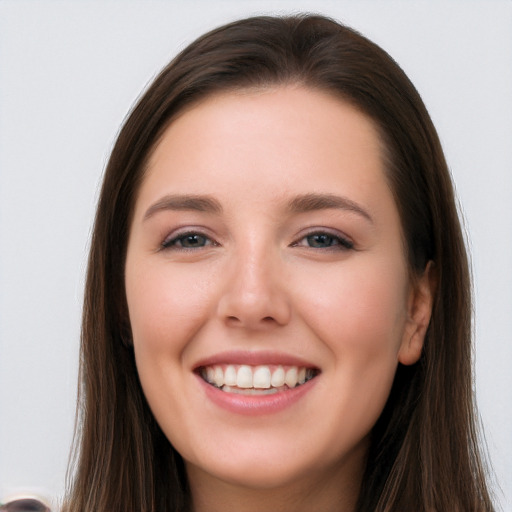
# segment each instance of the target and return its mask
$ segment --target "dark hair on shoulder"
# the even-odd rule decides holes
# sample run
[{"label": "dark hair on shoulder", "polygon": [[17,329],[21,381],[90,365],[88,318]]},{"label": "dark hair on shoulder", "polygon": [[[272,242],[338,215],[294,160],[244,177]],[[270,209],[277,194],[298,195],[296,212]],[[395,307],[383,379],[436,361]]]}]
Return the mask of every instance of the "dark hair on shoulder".
[{"label": "dark hair on shoulder", "polygon": [[205,34],[180,53],[156,78],[129,115],[119,135],[106,170],[95,221],[87,273],[81,343],[79,409],[74,463],[65,510],[69,512],[110,512],[114,510],[152,512],[188,510],[188,490],[182,459],[168,442],[150,412],[138,380],[130,334],[124,286],[124,266],[133,208],[148,158],[165,129],[180,112],[215,92],[296,84],[332,94],[349,103],[373,120],[384,143],[386,175],[400,214],[411,278],[422,274],[428,261],[434,261],[437,286],[433,311],[420,361],[412,366],[399,366],[387,405],[374,428],[357,510],[361,512],[493,511],[478,441],[472,386],[471,347],[471,291],[467,257],[451,180],[438,136],[419,94],[396,62],[385,51],[355,31],[318,14],[280,17],[255,17],[231,23]]}]

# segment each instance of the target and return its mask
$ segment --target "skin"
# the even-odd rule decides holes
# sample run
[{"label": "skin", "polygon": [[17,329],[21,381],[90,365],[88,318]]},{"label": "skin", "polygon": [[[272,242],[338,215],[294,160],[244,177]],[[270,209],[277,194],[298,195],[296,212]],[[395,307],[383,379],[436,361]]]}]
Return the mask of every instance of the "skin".
[{"label": "skin", "polygon": [[[400,219],[383,170],[381,143],[372,122],[351,106],[327,94],[297,86],[285,86],[260,90],[220,94],[210,97],[180,115],[167,129],[152,155],[136,203],[126,259],[126,291],[137,366],[145,396],[163,431],[185,460],[195,511],[248,511],[258,510],[353,511],[361,482],[370,431],[384,407],[398,363],[412,364],[419,358],[431,310],[432,294],[428,270],[412,284],[405,258]],[[320,371],[299,401],[275,413],[248,416],[223,409],[207,398],[196,370],[200,360],[234,350],[249,353],[295,355]],[[336,207],[320,203],[308,210],[289,207],[294,198],[311,193],[341,197],[346,201]],[[199,211],[196,205],[163,206],[162,197],[207,196],[219,207],[217,211]],[[196,233],[199,237],[184,239],[184,234]],[[182,245],[193,240],[191,249]]]}]

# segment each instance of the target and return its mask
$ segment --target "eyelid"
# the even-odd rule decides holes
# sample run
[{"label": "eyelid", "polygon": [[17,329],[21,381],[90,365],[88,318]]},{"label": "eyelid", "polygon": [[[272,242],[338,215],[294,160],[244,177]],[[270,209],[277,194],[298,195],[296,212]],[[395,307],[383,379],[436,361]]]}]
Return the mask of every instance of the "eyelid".
[{"label": "eyelid", "polygon": [[[168,234],[159,245],[159,250],[197,251],[206,247],[212,247],[220,245],[210,233],[208,229],[200,226],[183,226],[174,230]],[[326,235],[334,239],[338,242],[334,245],[325,247],[317,247],[309,246],[310,249],[317,250],[349,250],[354,249],[354,243],[350,237],[336,229],[316,226],[306,229],[298,234],[294,242],[289,245],[292,247],[309,247],[300,243],[307,238],[316,235]],[[205,238],[206,242],[205,245],[194,247],[182,247],[176,242],[189,236],[197,236]]]},{"label": "eyelid", "polygon": [[351,250],[355,248],[352,239],[338,230],[330,228],[320,227],[308,228],[305,232],[300,233],[295,242],[290,245],[297,247],[300,246],[299,243],[308,237],[316,235],[326,235],[338,240],[339,244],[333,246],[321,248],[310,247],[311,249],[320,250]]},{"label": "eyelid", "polygon": [[[187,227],[178,228],[174,230],[166,236],[160,244],[159,250],[169,250],[192,251],[198,250],[207,247],[216,246],[220,244],[212,237],[205,228],[193,226],[185,226]],[[176,244],[178,240],[186,238],[188,236],[199,236],[204,238],[209,242],[205,246],[193,247],[183,247]]]}]

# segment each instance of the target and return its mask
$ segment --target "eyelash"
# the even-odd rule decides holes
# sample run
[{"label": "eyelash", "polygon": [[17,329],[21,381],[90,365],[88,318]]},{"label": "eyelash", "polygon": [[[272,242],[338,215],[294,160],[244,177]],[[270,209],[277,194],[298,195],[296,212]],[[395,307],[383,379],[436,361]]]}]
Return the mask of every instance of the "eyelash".
[{"label": "eyelash", "polygon": [[[291,245],[297,247],[303,246],[315,249],[326,250],[335,250],[344,251],[354,249],[354,244],[349,240],[341,235],[332,233],[328,231],[319,230],[319,231],[310,232],[304,236],[296,242]],[[300,243],[304,240],[308,240],[309,244],[314,237],[324,237],[325,241],[329,245],[322,247],[316,247],[309,245],[303,245]]]},{"label": "eyelash", "polygon": [[[218,244],[213,241],[206,235],[200,232],[196,231],[188,231],[190,232],[181,233],[176,236],[164,240],[161,245],[161,250],[176,250],[187,251],[199,249],[203,248],[207,246],[214,246]],[[190,247],[183,246],[183,242],[188,239],[190,241],[195,238],[196,239],[201,239],[205,242],[201,245],[197,246],[188,246]]]},{"label": "eyelash", "polygon": [[[342,236],[326,231],[316,231],[307,234],[291,245],[293,247],[308,247],[313,249],[330,250],[350,250],[354,248],[354,243]],[[219,245],[206,235],[197,231],[189,231],[167,239],[162,242],[161,247],[162,250],[178,250],[187,251],[199,249],[209,246]],[[323,237],[324,241],[327,245],[322,247],[318,246],[309,245],[315,237]],[[189,243],[193,238],[197,241],[202,242],[201,245],[191,246],[184,246],[183,243],[188,239]],[[300,244],[304,240],[308,241],[307,245]]]}]

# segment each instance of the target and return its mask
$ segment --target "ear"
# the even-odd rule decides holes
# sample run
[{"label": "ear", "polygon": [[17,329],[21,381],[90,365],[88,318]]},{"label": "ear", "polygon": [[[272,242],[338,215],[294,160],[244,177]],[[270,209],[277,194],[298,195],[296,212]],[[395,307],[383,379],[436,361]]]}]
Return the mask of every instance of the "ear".
[{"label": "ear", "polygon": [[435,294],[437,285],[437,279],[434,261],[429,261],[422,275],[415,279],[412,285],[408,301],[408,317],[398,355],[399,362],[405,365],[411,365],[417,362],[420,358],[424,343],[426,332],[430,322]]}]

